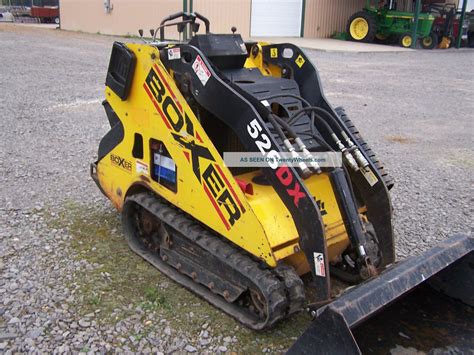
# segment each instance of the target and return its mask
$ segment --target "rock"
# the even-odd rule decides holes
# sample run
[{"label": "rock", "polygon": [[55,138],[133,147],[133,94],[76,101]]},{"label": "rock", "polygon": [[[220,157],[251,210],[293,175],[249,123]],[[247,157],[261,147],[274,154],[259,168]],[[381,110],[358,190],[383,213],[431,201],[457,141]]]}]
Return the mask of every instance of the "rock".
[{"label": "rock", "polygon": [[219,352],[226,352],[227,351],[227,347],[225,346],[219,346],[218,349]]},{"label": "rock", "polygon": [[227,337],[223,338],[223,341],[228,343],[232,342],[232,338],[229,336],[225,336]]},{"label": "rock", "polygon": [[62,337],[65,338],[70,334],[70,331],[66,331],[62,333]]},{"label": "rock", "polygon": [[16,317],[14,317],[10,319],[8,323],[9,325],[13,325],[19,323],[20,323],[20,319]]},{"label": "rock", "polygon": [[191,345],[189,344],[185,346],[184,350],[188,352],[189,353],[193,353],[197,351],[197,349]]},{"label": "rock", "polygon": [[0,332],[0,341],[15,339],[17,336],[16,334],[10,333],[6,333]]},{"label": "rock", "polygon": [[84,328],[88,328],[91,324],[90,322],[84,319],[80,319],[78,323],[80,327]]},{"label": "rock", "polygon": [[210,344],[210,340],[208,339],[201,339],[200,341],[200,345],[203,346],[208,346],[206,345]]},{"label": "rock", "polygon": [[170,334],[171,336],[171,328],[169,327],[167,327],[164,329],[164,333],[169,336]]},{"label": "rock", "polygon": [[41,328],[35,328],[27,333],[27,336],[32,339],[36,339],[37,338],[43,333],[43,329]]},{"label": "rock", "polygon": [[409,336],[401,332],[399,332],[399,335],[404,338],[409,339],[411,339]]}]

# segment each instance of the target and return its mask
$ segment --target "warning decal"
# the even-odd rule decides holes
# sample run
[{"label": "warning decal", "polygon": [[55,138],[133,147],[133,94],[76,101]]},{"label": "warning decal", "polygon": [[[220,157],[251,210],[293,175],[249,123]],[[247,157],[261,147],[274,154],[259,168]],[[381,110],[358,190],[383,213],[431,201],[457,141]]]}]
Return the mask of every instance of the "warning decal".
[{"label": "warning decal", "polygon": [[136,160],[136,172],[139,174],[144,174],[148,175],[149,173],[148,165],[143,162],[139,160]]},{"label": "warning decal", "polygon": [[195,60],[192,66],[193,69],[197,76],[200,80],[203,85],[204,87],[212,74],[210,72],[203,61],[199,55],[198,55]]},{"label": "warning decal", "polygon": [[305,60],[302,56],[301,53],[295,60],[295,62],[300,69],[304,64],[305,62]]},{"label": "warning decal", "polygon": [[317,276],[326,277],[325,269],[324,256],[322,253],[313,252],[315,268],[315,272]]},{"label": "warning decal", "polygon": [[178,47],[174,47],[176,48],[172,48],[168,49],[168,59],[171,60],[180,59],[181,57],[180,52],[180,48]]}]

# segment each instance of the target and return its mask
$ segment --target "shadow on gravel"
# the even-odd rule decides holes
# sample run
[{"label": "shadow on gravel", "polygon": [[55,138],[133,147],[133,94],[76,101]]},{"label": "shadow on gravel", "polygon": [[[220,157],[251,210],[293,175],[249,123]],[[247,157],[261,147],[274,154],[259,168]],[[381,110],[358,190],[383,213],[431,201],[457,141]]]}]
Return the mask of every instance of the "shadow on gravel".
[{"label": "shadow on gravel", "polygon": [[[133,320],[122,336],[127,342],[130,337],[139,340],[151,333],[161,334],[164,330],[162,319],[176,332],[187,335],[191,340],[199,341],[201,332],[206,324],[211,337],[235,336],[239,340],[228,349],[246,353],[267,349],[273,352],[284,352],[306,328],[310,320],[309,316],[303,312],[292,317],[271,330],[257,333],[242,327],[231,318],[211,306],[201,299],[162,275],[158,271],[132,252],[123,238],[119,213],[114,210],[101,207],[91,207],[69,202],[62,211],[49,221],[51,228],[65,228],[72,236],[70,247],[71,261],[84,264],[75,275],[73,285],[67,285],[77,289],[74,302],[75,312],[80,316],[95,313],[95,318],[98,324],[105,328],[129,323]],[[133,322],[141,322],[140,332],[134,332]],[[124,346],[123,342],[112,345]],[[133,349],[133,344],[124,343]],[[126,330],[120,325],[118,329]]]}]

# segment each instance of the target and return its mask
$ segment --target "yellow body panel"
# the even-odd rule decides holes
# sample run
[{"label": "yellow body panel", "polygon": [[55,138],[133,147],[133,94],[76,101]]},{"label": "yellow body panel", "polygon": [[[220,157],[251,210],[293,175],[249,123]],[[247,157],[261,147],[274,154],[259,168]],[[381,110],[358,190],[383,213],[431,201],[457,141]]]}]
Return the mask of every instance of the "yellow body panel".
[{"label": "yellow body panel", "polygon": [[[280,260],[299,252],[298,237],[297,230],[289,212],[274,190],[271,186],[253,184],[253,195],[247,195],[248,202],[262,224],[267,234],[269,243],[275,255],[276,259]],[[318,196],[317,203],[321,211],[324,225],[325,225],[329,260],[333,260],[345,250],[348,246],[349,242],[336,199],[333,192],[329,178],[325,173],[320,175],[313,175],[304,181],[307,188],[313,196]],[[253,172],[237,176],[238,178],[250,183],[252,179],[257,173]]]},{"label": "yellow body panel", "polygon": [[[135,184],[144,185],[173,204],[252,254],[262,259],[271,266],[276,266],[276,261],[269,245],[265,231],[249,205],[243,193],[224,164],[220,156],[192,111],[189,107],[160,61],[158,50],[148,45],[130,44],[127,46],[135,53],[137,60],[132,86],[127,100],[122,101],[110,88],[106,87],[106,99],[123,123],[125,135],[123,141],[97,164],[97,173],[100,185],[117,208],[121,211],[128,189]],[[179,133],[185,141],[189,139],[209,150],[215,162],[200,158],[201,173],[211,165],[218,166],[213,172],[214,182],[221,169],[225,183],[225,190],[229,192],[234,201],[240,201],[239,212],[240,216],[233,224],[228,220],[228,229],[218,211],[227,219],[226,202],[212,201],[206,190],[224,190],[217,183],[209,184],[202,178],[200,183],[193,171],[192,166],[185,153],[186,149],[172,137],[173,129],[166,126],[165,119],[160,114],[159,109],[164,110],[162,105],[158,102],[156,107],[144,88],[145,80],[151,69],[166,80],[169,87],[163,97],[171,96],[171,91],[182,108],[182,117],[187,116],[194,127],[194,137],[187,134],[185,124]],[[151,179],[149,174],[137,172],[137,160],[131,156],[135,133],[142,133],[144,145],[144,156],[138,163],[146,164],[150,170],[152,159],[147,145],[151,138],[163,141],[177,167],[177,193],[172,191]],[[115,163],[116,156],[125,160],[126,168]],[[170,117],[174,123],[180,119],[173,111]]]},{"label": "yellow body panel", "polygon": [[[136,66],[129,96],[123,102],[110,88],[106,87],[106,99],[122,122],[125,134],[123,140],[97,164],[97,174],[101,188],[120,211],[131,187],[142,186],[154,192],[235,244],[274,267],[282,260],[293,265],[300,274],[309,271],[309,266],[301,250],[295,225],[289,212],[272,187],[254,184],[251,179],[257,172],[239,175],[239,179],[253,184],[253,195],[244,194],[196,117],[160,60],[160,54],[156,48],[145,44],[127,44],[136,56]],[[348,247],[349,241],[328,175],[312,175],[304,182],[310,192],[317,197],[326,231],[329,260],[333,261]],[[153,180],[150,173],[153,163],[150,148],[150,138],[163,142],[176,166],[177,176],[177,190],[173,191]],[[245,66],[257,68],[265,75],[281,76],[281,68],[263,63],[261,52],[256,56],[249,56]],[[189,142],[209,150],[212,159],[199,158],[199,172],[194,171],[191,157],[193,153],[186,147]],[[143,136],[143,159],[135,159],[132,154],[135,132]],[[165,100],[172,100],[175,104],[164,106]],[[204,179],[204,172],[213,171]],[[151,74],[154,81],[147,81]],[[228,198],[222,200],[224,193]],[[171,106],[177,107],[170,111]],[[155,95],[158,89],[159,97]]]},{"label": "yellow body panel", "polygon": [[[263,75],[268,76],[281,77],[281,67],[264,62],[262,52],[262,47],[270,44],[263,42],[257,44],[259,50],[256,56],[252,55],[254,54],[249,55],[245,63],[245,68],[258,68]],[[271,51],[278,50],[277,48],[272,48]],[[274,55],[277,56],[279,52],[274,52]]]}]

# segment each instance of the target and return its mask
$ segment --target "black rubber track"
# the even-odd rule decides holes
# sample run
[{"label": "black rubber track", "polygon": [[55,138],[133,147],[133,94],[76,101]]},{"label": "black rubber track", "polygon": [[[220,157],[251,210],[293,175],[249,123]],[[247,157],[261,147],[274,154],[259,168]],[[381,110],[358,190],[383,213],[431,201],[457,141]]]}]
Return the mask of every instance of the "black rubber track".
[{"label": "black rubber track", "polygon": [[[262,262],[252,258],[248,254],[207,229],[191,217],[160,199],[151,193],[140,193],[127,197],[122,213],[125,236],[131,249],[173,280],[200,296],[213,305],[230,315],[249,328],[256,330],[267,329],[290,314],[302,309],[305,299],[303,282],[290,266],[281,265],[274,269],[262,267]],[[258,288],[266,301],[266,319],[257,318],[248,309],[237,304],[228,302],[221,296],[212,292],[208,287],[196,282],[191,278],[183,274],[163,260],[158,252],[148,249],[139,240],[133,215],[137,208],[137,205],[153,214],[157,219],[165,224],[167,232],[172,235],[176,231],[207,252],[218,258],[226,267],[231,267],[240,273],[242,278],[246,279],[249,287]]]},{"label": "black rubber track", "polygon": [[394,186],[394,180],[389,174],[384,167],[384,166],[370,147],[368,143],[365,141],[356,127],[349,118],[345,112],[345,109],[342,107],[336,107],[335,110],[338,115],[344,123],[349,131],[353,134],[358,143],[366,153],[367,155],[374,164],[380,173],[386,185],[389,190]]}]

